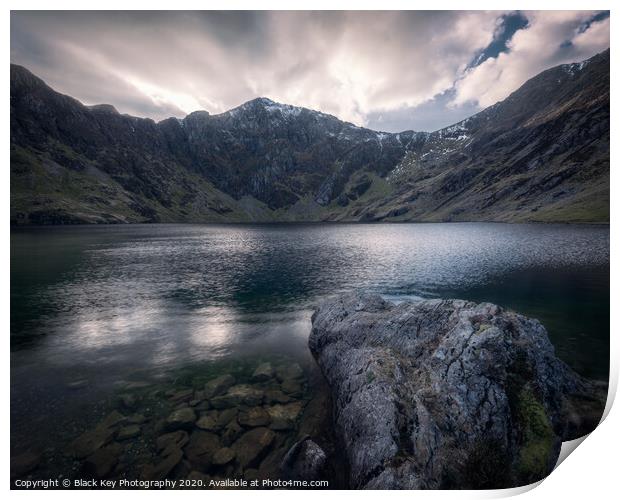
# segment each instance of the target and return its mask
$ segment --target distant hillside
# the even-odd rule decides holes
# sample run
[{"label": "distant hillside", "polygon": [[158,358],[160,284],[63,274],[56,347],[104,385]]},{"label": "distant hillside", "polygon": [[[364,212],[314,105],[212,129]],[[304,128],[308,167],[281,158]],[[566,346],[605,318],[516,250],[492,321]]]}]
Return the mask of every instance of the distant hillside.
[{"label": "distant hillside", "polygon": [[383,133],[357,127],[326,114],[259,98],[216,116],[200,110],[181,120],[171,118],[160,122],[122,115],[109,105],[88,106],[56,92],[23,67],[11,65],[11,223],[22,224],[162,222],[338,220],[347,221],[532,221],[609,222],[609,50],[581,63],[558,66],[537,75],[503,101],[459,123],[432,133]]}]

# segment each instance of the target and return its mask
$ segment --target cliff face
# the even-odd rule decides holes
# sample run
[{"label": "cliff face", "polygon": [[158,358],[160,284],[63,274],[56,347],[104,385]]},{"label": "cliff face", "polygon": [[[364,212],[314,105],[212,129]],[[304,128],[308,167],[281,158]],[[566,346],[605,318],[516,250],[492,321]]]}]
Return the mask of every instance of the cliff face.
[{"label": "cliff face", "polygon": [[543,479],[555,466],[562,441],[573,439],[592,431],[602,415],[606,393],[605,388],[581,378],[556,357],[543,326],[537,321],[487,303],[477,304],[460,300],[431,300],[395,305],[374,294],[352,293],[326,302],[315,311],[309,346],[332,390],[335,425],[349,459],[351,486],[374,489],[501,488],[527,484]]},{"label": "cliff face", "polygon": [[608,222],[609,218],[609,50],[583,63],[554,67],[527,82],[507,99],[462,122],[432,133],[406,132],[391,134],[360,128],[323,113],[258,98],[217,116],[200,110],[179,121],[173,118],[158,122],[119,114],[111,105],[85,106],[73,98],[57,93],[23,67],[11,65],[11,217],[13,223],[249,221],[296,220],[472,220]]}]

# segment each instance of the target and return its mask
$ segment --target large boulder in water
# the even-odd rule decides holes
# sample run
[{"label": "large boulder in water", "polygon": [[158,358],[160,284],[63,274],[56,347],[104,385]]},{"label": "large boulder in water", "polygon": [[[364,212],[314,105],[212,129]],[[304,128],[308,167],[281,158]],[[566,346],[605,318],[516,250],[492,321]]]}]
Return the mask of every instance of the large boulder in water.
[{"label": "large boulder in water", "polygon": [[549,474],[556,462],[562,440],[572,439],[591,431],[597,424],[604,407],[605,388],[583,379],[557,358],[543,326],[537,321],[488,303],[478,304],[461,300],[428,300],[393,304],[375,294],[353,293],[325,302],[314,313],[309,346],[333,392],[335,424],[349,459],[351,487],[364,488],[498,488],[534,482]]}]

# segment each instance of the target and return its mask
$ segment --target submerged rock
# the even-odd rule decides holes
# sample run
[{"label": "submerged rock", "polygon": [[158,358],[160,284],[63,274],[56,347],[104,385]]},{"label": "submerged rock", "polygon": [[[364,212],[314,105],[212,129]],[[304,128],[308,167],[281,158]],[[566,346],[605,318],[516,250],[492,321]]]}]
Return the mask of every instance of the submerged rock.
[{"label": "submerged rock", "polygon": [[84,458],[94,453],[112,440],[118,431],[118,425],[124,422],[127,419],[117,411],[113,411],[102,420],[95,428],[84,433],[74,440],[69,446],[66,451],[67,454],[79,459]]},{"label": "submerged rock", "polygon": [[275,438],[275,433],[269,429],[262,427],[257,427],[243,434],[232,446],[241,467],[244,468],[253,467],[259,464],[261,458],[263,458],[271,446]]},{"label": "submerged rock", "polygon": [[222,434],[222,445],[229,446],[243,433],[245,429],[240,426],[236,418],[235,420],[230,421]]},{"label": "submerged rock", "polygon": [[216,418],[212,415],[205,415],[201,417],[196,421],[196,427],[201,428],[199,429],[210,431],[217,431],[222,427],[218,423]]},{"label": "submerged rock", "polygon": [[327,457],[324,451],[313,441],[307,435],[291,447],[284,457],[280,466],[281,471],[287,478],[295,480],[313,480],[319,478],[325,469]]},{"label": "submerged rock", "polygon": [[[557,358],[543,326],[537,321],[487,303],[478,304],[460,300],[429,300],[395,305],[374,294],[352,293],[324,303],[314,314],[309,346],[332,390],[335,424],[343,442],[350,466],[350,483],[355,488],[496,488],[530,483],[545,477],[555,465],[562,440],[575,438],[592,430],[603,411],[604,392],[580,377]],[[580,419],[568,418],[583,397],[589,397],[596,409]]]},{"label": "submerged rock", "polygon": [[303,388],[301,384],[298,380],[288,379],[290,380],[284,380],[281,385],[282,391],[290,396],[295,397],[301,396],[303,392]]},{"label": "submerged rock", "polygon": [[170,451],[183,448],[189,441],[189,437],[188,432],[181,430],[165,434],[158,437],[156,441],[156,449],[164,456],[168,455]]},{"label": "submerged rock", "polygon": [[146,417],[144,415],[136,413],[127,417],[126,422],[129,424],[142,424],[146,421]]},{"label": "submerged rock", "polygon": [[209,410],[211,406],[208,401],[203,400],[196,403],[198,404],[192,405],[190,401],[190,406],[194,406],[195,411],[202,412]]},{"label": "submerged rock", "polygon": [[259,382],[263,382],[268,380],[272,378],[274,374],[274,370],[271,363],[266,362],[262,363],[257,367],[252,376],[252,380]]},{"label": "submerged rock", "polygon": [[232,448],[224,447],[215,452],[213,456],[213,465],[219,466],[228,464],[233,461],[236,455],[235,451]]},{"label": "submerged rock", "polygon": [[11,478],[17,478],[23,476],[37,468],[41,461],[41,454],[33,451],[27,451],[11,457],[10,463],[11,473]]},{"label": "submerged rock", "polygon": [[281,436],[277,436],[274,444],[264,458],[261,459],[258,469],[258,477],[261,479],[283,479],[281,468],[282,460],[287,451],[287,447],[283,446],[283,441]]},{"label": "submerged rock", "polygon": [[277,404],[267,408],[268,413],[271,421],[270,428],[274,430],[290,430],[294,428],[296,421],[303,409],[303,405],[300,401],[295,403],[285,404]]},{"label": "submerged rock", "polygon": [[297,363],[293,363],[278,367],[276,371],[277,378],[282,382],[283,381],[303,378],[304,374],[302,367]]},{"label": "submerged rock", "polygon": [[190,388],[184,389],[172,392],[169,397],[172,402],[177,403],[186,403],[193,399],[194,395],[194,390]]},{"label": "submerged rock", "polygon": [[235,384],[235,379],[231,374],[226,374],[211,380],[205,384],[204,391],[204,397],[209,399],[219,395],[223,394],[231,387]]},{"label": "submerged rock", "polygon": [[205,431],[196,431],[191,434],[189,442],[184,449],[185,454],[191,463],[200,470],[206,471],[210,466],[215,452],[221,448],[220,441],[217,435],[213,433]]},{"label": "submerged rock", "polygon": [[222,411],[218,414],[217,421],[217,425],[220,427],[226,427],[229,423],[235,419],[238,413],[238,408],[229,408],[231,409],[226,409]]},{"label": "submerged rock", "polygon": [[189,486],[196,489],[204,489],[204,485],[209,485],[210,477],[203,473],[195,470],[188,473],[187,477],[187,481],[188,479],[191,485],[194,481],[198,482],[196,486]]},{"label": "submerged rock", "polygon": [[239,424],[245,427],[256,427],[267,426],[271,421],[270,413],[262,407],[255,407],[248,410],[240,412],[238,416],[238,420]]},{"label": "submerged rock", "polygon": [[264,391],[251,385],[245,384],[232,386],[225,394],[215,397],[209,401],[212,406],[217,409],[235,408],[243,404],[249,406],[256,406],[262,403],[264,396]]},{"label": "submerged rock", "polygon": [[178,449],[174,449],[155,465],[147,464],[142,471],[141,478],[145,480],[162,480],[170,476],[181,462],[183,457],[182,451]]},{"label": "submerged rock", "polygon": [[127,409],[132,410],[130,409],[136,408],[135,407],[137,403],[137,399],[135,395],[131,394],[122,394],[119,398],[122,406]]},{"label": "submerged rock", "polygon": [[166,431],[173,431],[181,429],[185,429],[188,430],[192,428],[197,418],[195,411],[191,408],[187,407],[183,407],[174,411],[170,414],[166,420],[165,427]]},{"label": "submerged rock", "polygon": [[258,469],[253,468],[249,468],[245,470],[243,475],[245,480],[250,482],[259,480],[261,479],[260,474]]},{"label": "submerged rock", "polygon": [[117,434],[116,439],[119,441],[131,439],[136,437],[141,434],[141,429],[140,425],[134,424],[135,425],[130,425],[120,428]]},{"label": "submerged rock", "polygon": [[114,443],[98,450],[92,455],[86,459],[82,467],[82,471],[85,476],[100,479],[104,478],[110,475],[118,463],[119,457],[124,449],[119,443]]},{"label": "submerged rock", "polygon": [[292,398],[285,394],[279,389],[269,389],[265,391],[265,404],[281,403],[279,404],[291,402]]}]

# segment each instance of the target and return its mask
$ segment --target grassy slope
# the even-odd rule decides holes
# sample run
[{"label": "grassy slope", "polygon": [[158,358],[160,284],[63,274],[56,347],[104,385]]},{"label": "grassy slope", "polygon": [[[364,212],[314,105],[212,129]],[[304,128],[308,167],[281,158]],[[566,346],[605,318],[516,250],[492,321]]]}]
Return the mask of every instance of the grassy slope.
[{"label": "grassy slope", "polygon": [[[261,203],[255,200],[250,204],[244,204],[219,191],[201,177],[179,168],[169,186],[172,194],[171,206],[163,206],[158,201],[126,190],[117,182],[97,167],[95,163],[80,156],[80,163],[86,166],[79,171],[64,167],[53,161],[47,154],[12,146],[11,153],[11,222],[15,224],[40,223],[122,223],[159,222],[238,222],[264,219],[268,209]],[[197,194],[189,198],[183,184],[192,184]]]},{"label": "grassy slope", "polygon": [[[397,184],[373,174],[358,171],[345,187],[345,192],[358,181],[360,176],[365,175],[373,182],[365,192],[344,207],[334,201],[325,207],[318,205],[310,194],[288,209],[271,210],[256,199],[249,197],[236,200],[218,190],[199,176],[183,171],[180,175],[187,176],[201,194],[187,204],[182,186],[175,186],[172,206],[165,207],[155,201],[130,193],[90,162],[87,168],[79,172],[60,166],[48,158],[35,152],[13,147],[11,158],[11,223],[40,223],[41,214],[72,214],[76,219],[72,222],[93,223],[129,223],[152,222],[152,218],[138,212],[133,205],[136,200],[156,213],[158,222],[249,222],[308,221],[368,221],[379,220],[389,222],[418,221],[422,222],[459,221],[609,223],[609,178],[608,174],[573,196],[548,200],[542,198],[531,206],[519,207],[516,201],[508,200],[490,210],[472,211],[471,203],[481,198],[481,192],[468,193],[451,203],[430,211],[429,201],[409,202],[410,211],[399,215],[398,209],[405,205],[402,198],[395,196]],[[419,190],[430,190],[442,180],[440,173],[438,178],[433,177],[417,182]],[[493,186],[493,190],[500,190],[503,186]]]}]

